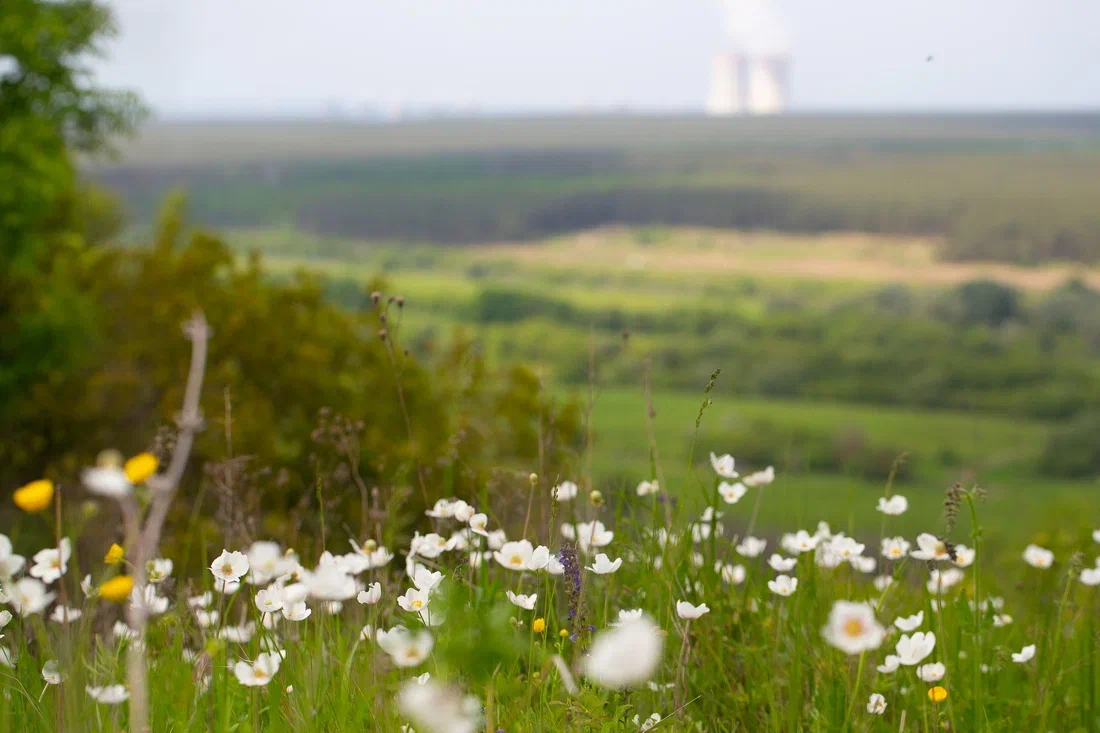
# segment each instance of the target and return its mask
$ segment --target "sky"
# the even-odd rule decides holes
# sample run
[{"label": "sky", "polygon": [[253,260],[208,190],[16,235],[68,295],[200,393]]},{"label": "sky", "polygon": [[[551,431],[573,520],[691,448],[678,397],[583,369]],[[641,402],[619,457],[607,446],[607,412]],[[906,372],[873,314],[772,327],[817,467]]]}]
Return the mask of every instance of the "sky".
[{"label": "sky", "polygon": [[706,100],[712,56],[723,51],[789,52],[792,109],[807,111],[914,111],[1100,108],[1100,0],[110,0],[121,30],[97,68],[101,82],[137,90],[161,117],[322,113],[339,108],[352,115],[373,106],[387,109],[436,106],[492,112],[561,111],[623,107],[648,111],[701,111]]}]

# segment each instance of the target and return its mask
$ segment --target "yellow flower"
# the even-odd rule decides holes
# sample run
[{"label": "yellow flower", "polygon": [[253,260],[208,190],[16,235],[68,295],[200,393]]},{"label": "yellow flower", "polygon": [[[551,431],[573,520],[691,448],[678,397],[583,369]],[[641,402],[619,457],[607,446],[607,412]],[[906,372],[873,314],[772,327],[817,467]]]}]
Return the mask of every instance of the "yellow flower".
[{"label": "yellow flower", "polygon": [[150,453],[146,452],[137,455],[127,460],[124,466],[124,470],[128,480],[132,483],[136,485],[144,483],[147,479],[156,473],[159,463],[157,457]]},{"label": "yellow flower", "polygon": [[948,694],[947,690],[941,686],[936,686],[929,689],[928,694],[929,698],[935,703],[941,702],[947,698]]},{"label": "yellow flower", "polygon": [[564,638],[568,638],[569,634],[568,630],[563,628],[559,632],[559,636],[564,639]]},{"label": "yellow flower", "polygon": [[543,633],[546,628],[546,623],[544,618],[536,618],[532,624],[532,629],[534,633]]},{"label": "yellow flower", "polygon": [[116,564],[122,560],[124,556],[124,551],[122,547],[116,543],[112,543],[104,558],[104,562],[109,565],[113,565]]},{"label": "yellow flower", "polygon": [[54,486],[51,480],[38,480],[27,484],[14,492],[13,499],[17,506],[26,512],[37,512],[45,510],[51,506],[54,493]]},{"label": "yellow flower", "polygon": [[99,591],[100,596],[109,601],[120,603],[126,600],[131,594],[134,584],[133,576],[125,575],[119,575],[101,584]]}]

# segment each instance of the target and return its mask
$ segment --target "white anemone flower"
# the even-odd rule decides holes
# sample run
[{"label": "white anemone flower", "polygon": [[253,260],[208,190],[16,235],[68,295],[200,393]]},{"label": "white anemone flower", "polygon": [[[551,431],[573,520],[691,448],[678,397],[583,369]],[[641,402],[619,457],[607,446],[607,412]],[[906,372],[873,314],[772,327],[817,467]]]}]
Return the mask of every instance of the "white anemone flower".
[{"label": "white anemone flower", "polygon": [[381,585],[377,581],[369,585],[367,589],[358,593],[357,600],[360,604],[372,605],[378,602],[381,598]]},{"label": "white anemone flower", "polygon": [[893,577],[889,575],[884,574],[874,577],[873,584],[877,591],[881,592],[894,583]]},{"label": "white anemone flower", "polygon": [[61,538],[59,547],[51,547],[39,551],[32,558],[34,563],[28,572],[31,576],[39,579],[48,586],[60,578],[67,571],[67,564],[71,556],[71,541],[67,538]]},{"label": "white anemone flower", "polygon": [[5,534],[0,534],[0,579],[10,579],[21,571],[25,564],[25,557],[13,553],[13,547],[9,538]]},{"label": "white anemone flower", "polygon": [[468,522],[468,525],[471,531],[481,536],[488,537],[487,525],[488,521],[487,515],[483,513],[479,513],[471,516]]},{"label": "white anemone flower", "polygon": [[939,662],[919,666],[916,670],[916,674],[918,678],[925,682],[937,682],[943,679],[946,672],[946,668],[944,664]]},{"label": "white anemone flower", "polygon": [[566,502],[574,500],[578,493],[578,485],[571,481],[565,481],[552,488],[552,496],[559,502]]},{"label": "white anemone flower", "polygon": [[740,476],[735,470],[735,459],[729,454],[725,454],[718,456],[712,452],[710,454],[710,462],[715,472],[721,477],[727,479],[735,479]]},{"label": "white anemone flower", "polygon": [[428,679],[415,678],[406,682],[401,689],[398,696],[398,704],[402,714],[414,722],[417,730],[427,733],[475,733],[482,727],[481,704],[477,697],[465,695],[453,688]]},{"label": "white anemone flower", "polygon": [[249,570],[249,561],[243,553],[237,551],[231,552],[223,549],[222,554],[211,563],[210,569],[216,579],[227,585],[231,583],[238,583]]},{"label": "white anemone flower", "polygon": [[775,471],[773,466],[768,466],[767,468],[750,474],[742,478],[742,482],[748,487],[760,487],[770,485],[775,480]]},{"label": "white anemone flower", "polygon": [[229,642],[240,643],[246,643],[251,640],[255,633],[256,626],[254,622],[250,622],[237,626],[226,626],[221,628],[216,636]]},{"label": "white anemone flower", "polygon": [[110,498],[118,499],[129,494],[133,491],[133,485],[122,468],[117,466],[87,467],[81,474],[82,482],[85,488],[91,493]]},{"label": "white anemone flower", "polygon": [[659,482],[655,479],[651,481],[642,480],[636,487],[636,495],[640,497],[659,493],[660,489]]},{"label": "white anemone flower", "polygon": [[57,623],[70,623],[80,619],[83,614],[83,610],[79,608],[68,607],[58,604],[53,609],[50,615],[50,621]]},{"label": "white anemone flower", "polygon": [[623,560],[619,557],[612,562],[605,553],[598,553],[592,565],[586,568],[599,575],[613,573],[621,567]]},{"label": "white anemone flower", "polygon": [[551,575],[560,576],[564,574],[564,566],[556,555],[550,555],[546,568],[547,572]]},{"label": "white anemone flower", "polygon": [[917,665],[930,655],[935,648],[936,638],[933,632],[917,632],[911,635],[903,634],[894,646],[900,664],[906,666],[913,666]]},{"label": "white anemone flower", "polygon": [[108,686],[87,686],[86,689],[87,694],[100,704],[111,705],[116,705],[126,701],[129,697],[129,693],[123,685],[110,685]]},{"label": "white anemone flower", "polygon": [[533,610],[538,598],[537,594],[526,595],[522,594],[515,594],[512,590],[507,590],[506,595],[512,604],[520,608],[527,610]]},{"label": "white anemone flower", "polygon": [[355,578],[347,574],[342,567],[334,565],[319,566],[310,574],[306,580],[310,596],[323,601],[344,601],[356,596],[357,590]]},{"label": "white anemone flower", "polygon": [[45,662],[41,671],[41,675],[45,682],[50,685],[59,685],[63,680],[63,676],[60,672],[58,662],[52,659]]},{"label": "white anemone flower", "polygon": [[849,558],[850,565],[858,571],[865,574],[869,574],[874,572],[877,566],[877,560],[873,557],[857,556]]},{"label": "white anemone flower", "polygon": [[887,707],[888,704],[882,694],[878,693],[872,693],[869,698],[866,708],[868,713],[873,714],[882,715]]},{"label": "white anemone flower", "polygon": [[281,656],[276,653],[265,653],[259,653],[254,662],[238,661],[233,668],[234,674],[239,682],[245,686],[264,686],[270,682],[281,666]]},{"label": "white anemone flower", "polygon": [[758,538],[751,536],[746,536],[735,548],[738,553],[744,557],[749,558],[754,558],[760,555],[765,549],[767,545],[767,540]]},{"label": "white anemone flower", "polygon": [[0,629],[3,629],[11,621],[13,617],[10,611],[4,610],[0,610]]},{"label": "white anemone flower", "polygon": [[1049,550],[1030,543],[1025,549],[1023,556],[1026,563],[1033,567],[1041,569],[1047,569],[1052,566],[1054,559],[1054,554]]},{"label": "white anemone flower", "polygon": [[618,613],[618,624],[639,620],[643,617],[644,613],[643,609],[621,609]]},{"label": "white anemone flower", "polygon": [[152,616],[164,614],[167,609],[170,601],[165,597],[157,596],[156,587],[152,585],[147,585],[140,588],[135,587],[130,594],[130,607],[136,609],[144,609],[145,613]]},{"label": "white anemone flower", "polygon": [[391,658],[396,666],[404,668],[416,666],[424,662],[430,654],[434,644],[434,639],[431,633],[425,630],[413,632],[402,626],[397,626],[388,631],[380,629],[376,631],[376,640],[379,645]]},{"label": "white anemone flower", "polygon": [[768,561],[769,566],[775,571],[781,573],[789,572],[794,569],[797,564],[797,558],[785,558],[778,554],[773,554]]},{"label": "white anemone flower", "polygon": [[453,518],[457,521],[465,523],[475,514],[476,509],[461,499],[454,501],[452,505]]},{"label": "white anemone flower", "polygon": [[893,623],[901,632],[911,632],[919,628],[924,623],[924,614],[922,610],[917,613],[907,617],[896,617]]},{"label": "white anemone flower", "polygon": [[767,585],[770,591],[778,595],[786,597],[790,596],[796,591],[798,583],[797,578],[782,574],[777,576],[774,580],[769,580]]},{"label": "white anemone flower", "polygon": [[397,598],[398,605],[405,611],[413,613],[418,613],[427,608],[430,601],[430,591],[413,588],[408,588],[403,596]]},{"label": "white anemone flower", "polygon": [[942,571],[933,569],[930,574],[930,578],[927,583],[927,588],[929,593],[938,594],[944,593],[960,582],[964,576],[963,571],[953,567]]},{"label": "white anemone flower", "polygon": [[903,495],[894,495],[888,499],[880,496],[876,510],[884,514],[894,516],[902,514],[908,509],[908,501]]},{"label": "white anemone flower", "polygon": [[275,613],[282,610],[284,603],[280,590],[276,587],[270,588],[258,591],[254,600],[257,607],[262,613]]},{"label": "white anemone flower", "polygon": [[147,562],[146,569],[146,576],[149,583],[156,584],[161,583],[171,575],[174,566],[172,559],[162,558],[157,558]]},{"label": "white anemone flower", "polygon": [[247,553],[247,558],[250,570],[247,580],[250,584],[263,585],[291,571],[297,564],[296,556],[292,552],[285,554],[278,543],[270,541],[257,541],[252,543]]},{"label": "white anemone flower", "polygon": [[719,562],[716,565],[716,570],[720,575],[724,582],[735,585],[740,585],[746,580],[747,574],[745,567],[743,565],[723,564]]},{"label": "white anemone flower", "polygon": [[921,533],[916,539],[918,549],[911,552],[910,556],[915,559],[930,561],[947,561],[951,559],[949,551],[946,543],[934,535],[929,533]]},{"label": "white anemone flower", "polygon": [[418,589],[429,592],[433,591],[439,586],[443,579],[442,573],[438,571],[432,571],[423,566],[418,566],[413,573],[412,579],[414,586]]},{"label": "white anemone flower", "polygon": [[187,601],[188,606],[192,608],[205,608],[209,607],[213,599],[213,594],[208,591],[197,596],[189,597]]},{"label": "white anemone flower", "polygon": [[728,504],[736,504],[747,492],[747,488],[743,483],[739,482],[730,484],[724,481],[718,485],[718,491],[724,502]]},{"label": "white anemone flower", "polygon": [[598,548],[607,546],[614,539],[614,532],[607,529],[601,521],[597,520],[596,521],[577,524],[575,529],[576,535],[576,540],[581,550],[587,553],[594,547]]},{"label": "white anemone flower", "polygon": [[638,731],[641,733],[646,733],[652,729],[661,722],[662,718],[659,713],[654,713],[644,720],[641,719],[639,714],[634,714],[632,721],[634,724],[639,726]]},{"label": "white anemone flower", "polygon": [[1081,571],[1080,578],[1081,583],[1088,586],[1096,586],[1100,585],[1100,568],[1087,568]]},{"label": "white anemone flower", "polygon": [[9,603],[24,617],[29,615],[41,613],[55,598],[56,594],[49,592],[43,583],[33,578],[22,578],[6,588],[9,598]]},{"label": "white anemone flower", "polygon": [[1011,652],[1011,658],[1014,663],[1025,663],[1034,658],[1036,651],[1036,644],[1032,644],[1023,647],[1020,653]]},{"label": "white anemone flower", "polygon": [[710,611],[709,607],[704,603],[697,606],[687,601],[680,600],[676,604],[676,610],[679,617],[688,620],[697,619]]},{"label": "white anemone flower", "polygon": [[507,542],[498,550],[494,552],[494,557],[498,563],[508,569],[522,571],[527,569],[528,562],[534,553],[534,547],[527,539],[517,541]]},{"label": "white anemone flower", "polygon": [[865,545],[841,533],[833,536],[829,541],[829,545],[832,552],[843,561],[850,561],[861,556],[865,549]]},{"label": "white anemone flower", "polygon": [[644,615],[640,618],[621,623],[618,627],[600,632],[594,638],[588,655],[583,660],[583,673],[603,688],[620,689],[635,687],[650,681],[661,661],[664,637],[649,617]]},{"label": "white anemone flower", "polygon": [[303,600],[284,605],[282,612],[284,618],[290,621],[303,621],[311,615],[312,611]]},{"label": "white anemone flower", "polygon": [[544,569],[548,566],[551,555],[548,547],[540,545],[534,548],[529,558],[525,561],[526,570],[536,571]]},{"label": "white anemone flower", "polygon": [[883,538],[881,542],[881,555],[892,560],[899,560],[905,557],[909,552],[911,544],[902,537],[893,537],[891,538]]},{"label": "white anemone flower", "polygon": [[438,499],[432,508],[425,511],[426,515],[433,518],[449,518],[453,517],[454,511],[452,501],[447,499]]},{"label": "white anemone flower", "polygon": [[960,544],[955,546],[955,557],[952,562],[958,567],[965,568],[973,564],[976,557],[976,550],[972,549]]},{"label": "white anemone flower", "polygon": [[827,623],[822,632],[824,639],[831,645],[850,655],[862,653],[879,647],[885,636],[885,630],[876,620],[873,609],[869,604],[845,601],[835,601]]},{"label": "white anemone flower", "polygon": [[819,538],[812,535],[805,530],[799,530],[795,533],[790,533],[784,534],[781,540],[781,546],[790,553],[795,554],[799,554],[813,551],[817,546],[820,540]]},{"label": "white anemone flower", "polygon": [[900,664],[899,658],[895,655],[887,655],[882,664],[876,667],[877,671],[884,674],[891,674],[899,668]]}]

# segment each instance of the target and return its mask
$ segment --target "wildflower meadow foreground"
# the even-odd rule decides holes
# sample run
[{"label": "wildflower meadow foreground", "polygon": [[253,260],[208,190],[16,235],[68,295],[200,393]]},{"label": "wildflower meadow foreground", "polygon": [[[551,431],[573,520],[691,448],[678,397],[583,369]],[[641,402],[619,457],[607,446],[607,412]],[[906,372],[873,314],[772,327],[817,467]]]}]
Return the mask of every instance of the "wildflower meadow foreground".
[{"label": "wildflower meadow foreground", "polygon": [[[783,474],[765,466],[746,471],[729,455],[710,455],[710,465],[668,478],[654,459],[651,479],[614,493],[591,490],[584,477],[521,476],[506,503],[483,496],[432,497],[426,512],[406,528],[378,522],[373,536],[350,536],[338,517],[322,517],[323,535],[308,549],[265,536],[242,546],[208,548],[204,573],[182,578],[160,550],[163,524],[188,461],[189,445],[202,424],[197,408],[208,330],[199,316],[186,329],[194,351],[177,432],[170,451],[123,457],[107,451],[71,485],[39,480],[15,490],[12,499],[23,514],[0,538],[2,730],[325,730],[463,733],[475,731],[1097,731],[1097,614],[1100,532],[1083,532],[1052,550],[1032,545],[987,558],[981,529],[983,489],[956,485],[946,489],[942,522],[915,536],[902,536],[891,526],[910,504],[888,481],[877,504],[880,526],[831,527],[818,521],[770,534],[755,526],[760,507]],[[117,541],[93,548],[81,540],[87,518],[118,515]],[[104,507],[99,513],[85,511],[89,495]]]}]

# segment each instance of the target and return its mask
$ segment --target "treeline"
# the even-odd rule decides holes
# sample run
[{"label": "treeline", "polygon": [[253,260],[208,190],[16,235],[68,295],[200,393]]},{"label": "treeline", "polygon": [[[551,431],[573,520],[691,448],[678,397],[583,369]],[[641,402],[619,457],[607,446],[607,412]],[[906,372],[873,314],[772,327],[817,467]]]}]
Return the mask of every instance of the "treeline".
[{"label": "treeline", "polygon": [[100,170],[99,179],[121,193],[139,219],[147,219],[167,189],[182,187],[190,192],[194,215],[203,223],[219,226],[286,227],[319,234],[416,242],[461,243],[525,240],[606,225],[684,225],[800,232],[852,231],[944,237],[943,258],[1036,264],[1056,260],[1092,263],[1100,259],[1100,214],[1093,203],[1100,198],[1100,155],[1094,143],[1075,149],[982,149],[919,145],[912,151],[877,147],[872,139],[864,147],[787,149],[764,152],[743,148],[644,153],[607,149],[488,152],[334,162],[253,163],[224,166],[208,163],[185,168],[131,166]]}]

